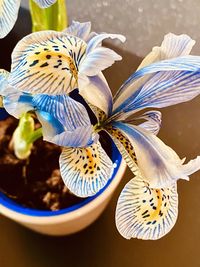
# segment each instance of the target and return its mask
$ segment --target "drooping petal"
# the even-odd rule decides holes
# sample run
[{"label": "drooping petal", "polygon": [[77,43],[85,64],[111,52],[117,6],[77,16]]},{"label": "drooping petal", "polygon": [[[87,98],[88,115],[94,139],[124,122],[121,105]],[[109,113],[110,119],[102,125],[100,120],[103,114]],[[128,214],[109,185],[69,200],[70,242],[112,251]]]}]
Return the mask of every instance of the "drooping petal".
[{"label": "drooping petal", "polygon": [[111,177],[113,170],[113,163],[107,155],[101,146],[102,145],[98,142],[87,148],[64,148],[62,153],[60,157],[60,167],[61,175],[65,184],[71,192],[80,197],[86,197],[94,195],[106,185],[108,181]]},{"label": "drooping petal", "polygon": [[[141,69],[134,74],[123,86],[123,94],[120,93],[115,99],[114,106],[114,113],[121,112],[129,112],[129,115],[140,109],[151,107],[164,107],[176,104],[183,102],[189,101],[200,93],[200,57],[190,56],[173,59],[161,61],[148,66]],[[141,81],[136,79],[144,75]],[[155,75],[151,75],[152,72]],[[130,93],[132,89],[133,93]],[[134,86],[137,85],[137,88]]]},{"label": "drooping petal", "polygon": [[122,42],[125,42],[126,39],[125,36],[118,34],[112,34],[102,33],[97,35],[96,34],[93,38],[92,37],[88,43],[86,51],[86,54],[89,54],[92,50],[96,49],[100,44],[101,46],[102,41],[109,38],[112,39],[117,39]]},{"label": "drooping petal", "polygon": [[49,7],[57,1],[58,0],[34,0],[41,8],[45,8]]},{"label": "drooping petal", "polygon": [[11,30],[13,28],[15,23],[17,19],[20,3],[22,1],[18,0],[1,0],[0,3],[0,38],[4,38]]},{"label": "drooping petal", "polygon": [[187,35],[186,34],[176,35],[172,33],[167,33],[169,34],[165,35],[164,39],[160,47],[156,46],[157,47],[153,47],[152,51],[146,56],[138,68],[138,70],[150,64],[161,60],[173,58],[182,56],[189,55],[191,51],[193,46],[195,45],[195,41],[193,40]]},{"label": "drooping petal", "polygon": [[137,164],[144,179],[149,183],[152,188],[158,188],[169,187],[173,184],[179,179],[189,180],[189,175],[190,175],[200,169],[200,155],[195,159],[190,161],[186,164],[183,165],[183,161],[179,158],[175,151],[165,144],[155,135],[138,126],[134,126],[132,125],[119,122],[113,122],[112,124],[114,128],[118,128],[126,137],[129,141],[133,147],[136,155],[137,160]]},{"label": "drooping petal", "polygon": [[85,41],[87,41],[88,38],[91,30],[91,22],[87,22],[81,23],[77,21],[72,21],[72,24],[67,28],[63,31],[63,32],[67,34],[76,36]]},{"label": "drooping petal", "polygon": [[9,72],[3,69],[0,69],[0,95],[3,96],[6,94],[6,90],[8,83]]},{"label": "drooping petal", "polygon": [[60,146],[83,147],[88,145],[93,142],[92,135],[92,126],[87,112],[84,106],[70,97],[66,95],[61,95],[51,96],[42,94],[44,95],[35,95],[33,98],[33,105],[36,111],[38,118],[43,126],[43,135],[45,140],[55,143]]},{"label": "drooping petal", "polygon": [[26,92],[56,94],[68,93],[77,87],[78,75],[78,68],[80,61],[85,54],[86,44],[84,41],[74,36],[70,36],[60,32],[50,31],[43,31],[39,32],[33,33],[23,38],[16,46],[12,54],[12,63],[11,74],[8,82],[15,87]]},{"label": "drooping petal", "polygon": [[85,100],[94,106],[95,106],[101,110],[107,115],[110,115],[112,111],[112,94],[107,82],[103,74],[100,71],[100,74],[96,76],[90,77],[88,78],[88,82],[87,84],[83,84],[79,82],[79,92]]},{"label": "drooping petal", "polygon": [[124,238],[128,239],[133,238],[137,238],[147,240],[155,240],[160,238],[167,234],[171,230],[175,223],[177,219],[178,213],[178,196],[176,183],[169,188],[159,189],[154,189],[150,187],[148,183],[143,180],[141,176],[137,176],[129,181],[126,185],[122,191],[118,200],[116,211],[116,225],[119,232]]},{"label": "drooping petal", "polygon": [[108,48],[102,47],[98,47],[89,53],[88,53],[84,59],[80,64],[80,70],[79,68],[80,73],[82,73],[88,76],[93,76],[97,75],[102,71],[111,66],[116,61],[118,61],[122,59],[122,57],[112,50]]},{"label": "drooping petal", "polygon": [[48,113],[40,111],[36,111],[37,116],[39,120],[42,125],[43,133],[43,139],[47,141],[63,147],[84,147],[94,142],[94,141],[91,135],[92,130],[92,126],[79,127],[72,131],[66,130],[61,123]]}]

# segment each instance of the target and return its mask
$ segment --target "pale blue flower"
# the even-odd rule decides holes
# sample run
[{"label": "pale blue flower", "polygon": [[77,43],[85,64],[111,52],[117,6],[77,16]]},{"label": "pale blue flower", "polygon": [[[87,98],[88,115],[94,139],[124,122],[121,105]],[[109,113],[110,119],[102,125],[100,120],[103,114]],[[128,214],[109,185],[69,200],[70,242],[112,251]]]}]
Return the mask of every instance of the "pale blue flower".
[{"label": "pale blue flower", "polygon": [[[1,0],[0,3],[0,38],[4,38],[12,29],[14,26],[18,16],[19,7],[20,7],[21,0]],[[56,2],[58,0],[33,0],[42,8],[46,8],[50,6]]]},{"label": "pale blue flower", "polygon": [[[45,137],[50,133],[52,140],[60,133],[58,129],[63,129],[64,136],[70,121],[64,119],[62,115],[71,116],[70,127],[74,126],[75,136],[74,142],[72,145],[69,135],[61,138],[63,149],[60,159],[60,168],[62,177],[67,187],[75,194],[83,197],[90,196],[98,192],[107,183],[113,170],[113,165],[98,141],[98,131],[104,130],[111,136],[126,162],[136,177],[131,180],[124,188],[119,198],[116,213],[116,224],[119,231],[125,238],[157,239],[168,233],[176,222],[178,211],[177,179],[189,180],[189,175],[200,169],[200,156],[184,164],[185,159],[180,159],[175,151],[161,141],[156,135],[160,129],[161,121],[161,113],[156,110],[145,111],[149,108],[161,108],[190,100],[200,93],[200,57],[188,55],[195,42],[188,36],[167,34],[160,48],[156,47],[144,60],[138,69],[120,88],[114,98],[114,103],[110,101],[104,101],[104,109],[100,108],[101,97],[96,99],[96,104],[89,103],[98,120],[98,125],[91,129],[87,138],[82,140],[83,132],[76,132],[79,120],[73,118],[80,115],[80,108],[68,97],[59,93],[70,92],[71,88],[66,87],[60,91],[58,86],[47,93],[57,93],[53,96],[45,95],[29,95],[40,91],[43,86],[38,87],[41,79],[33,81],[34,72],[24,81],[22,77],[27,71],[23,69],[24,64],[34,64],[29,61],[29,57],[25,57],[26,61],[21,60],[21,49],[15,51],[13,67],[10,80],[12,86],[16,86],[21,98],[14,94],[14,98],[10,97],[9,88],[6,96],[3,90],[5,108],[11,113],[15,114],[18,110],[27,108],[26,102],[37,114],[43,126]],[[85,124],[80,128],[83,130],[91,126],[88,115],[82,110]],[[91,75],[90,70],[84,73],[86,79]],[[19,93],[19,89],[27,91]],[[29,55],[29,49],[24,51]],[[76,110],[71,113],[71,108]],[[139,110],[141,115],[136,115]],[[16,78],[12,74],[16,72]],[[20,71],[22,76],[20,81]]]},{"label": "pale blue flower", "polygon": [[190,100],[200,94],[200,57],[196,56],[190,56],[189,54],[194,42],[189,36],[185,35],[176,36],[172,34],[166,35],[161,47],[156,47],[144,60],[138,69],[120,88],[114,98],[113,110],[111,116],[104,115],[97,109],[93,109],[99,119],[99,129],[107,131],[110,135],[121,153],[127,164],[136,176],[124,188],[119,198],[116,213],[116,224],[119,231],[125,238],[129,239],[133,237],[145,239],[156,239],[160,238],[169,232],[176,222],[178,211],[177,179],[183,179],[188,180],[190,175],[200,169],[200,156],[184,165],[185,159],[180,159],[174,150],[162,142],[156,135],[160,129],[161,121],[161,112],[152,110],[147,111],[140,115],[136,112],[151,108],[160,108],[176,104]]}]

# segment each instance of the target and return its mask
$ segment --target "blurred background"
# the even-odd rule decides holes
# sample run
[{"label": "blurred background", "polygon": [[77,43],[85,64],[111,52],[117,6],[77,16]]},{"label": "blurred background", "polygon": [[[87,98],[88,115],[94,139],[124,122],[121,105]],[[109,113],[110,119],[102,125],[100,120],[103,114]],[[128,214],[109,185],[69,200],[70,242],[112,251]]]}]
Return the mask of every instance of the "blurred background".
[{"label": "blurred background", "polygon": [[[72,236],[55,238],[44,236],[34,233],[3,217],[0,217],[0,267],[63,267],[67,266],[74,267],[126,267],[130,266],[139,267],[155,267],[159,266],[168,267],[200,267],[199,251],[200,243],[200,172],[192,176],[190,182],[178,181],[179,201],[179,216],[176,225],[168,235],[157,241],[125,240],[118,233],[115,227],[114,220],[116,201],[121,190],[128,180],[132,178],[131,172],[127,170],[121,185],[115,193],[110,204],[104,213],[95,223],[85,230]],[[121,84],[137,67],[144,56],[150,51],[153,46],[160,44],[165,34],[171,32],[178,34],[187,33],[197,42],[192,54],[200,54],[200,4],[199,0],[109,0],[105,1],[89,0],[67,0],[69,21],[73,20],[84,21],[91,21],[95,31],[102,32],[123,33],[127,38],[127,42],[122,45],[106,43],[123,56],[123,61],[117,63],[111,68],[105,72],[113,92],[117,90]],[[172,147],[182,157],[186,156],[188,160],[200,154],[200,96],[191,102],[163,109],[163,121],[162,128],[159,134],[163,141]],[[18,23],[4,42],[0,40],[1,47],[5,47],[5,42],[8,44],[7,50],[12,47],[11,40],[17,41],[21,35],[30,32],[30,26],[27,22],[27,13],[21,12],[22,16],[18,18]],[[4,63],[5,52],[2,48],[0,56],[5,66],[9,66],[9,59]],[[22,0],[22,5],[27,8],[27,0]]]}]

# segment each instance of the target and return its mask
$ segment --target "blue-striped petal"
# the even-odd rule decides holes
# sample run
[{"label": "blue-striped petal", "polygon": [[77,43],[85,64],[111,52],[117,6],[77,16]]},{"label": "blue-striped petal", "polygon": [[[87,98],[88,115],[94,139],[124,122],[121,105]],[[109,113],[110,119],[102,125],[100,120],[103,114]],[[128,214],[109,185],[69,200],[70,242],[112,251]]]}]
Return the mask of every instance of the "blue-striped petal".
[{"label": "blue-striped petal", "polygon": [[62,178],[65,184],[69,189],[72,193],[80,197],[85,197],[92,196],[99,192],[107,183],[111,177],[113,170],[113,163],[107,155],[101,146],[102,145],[98,142],[87,148],[64,148],[62,153],[60,157],[60,169]]},{"label": "blue-striped petal", "polygon": [[43,135],[45,140],[55,143],[61,146],[83,147],[88,145],[92,143],[92,126],[87,112],[84,106],[70,97],[66,95],[59,95],[53,96],[47,95],[41,94],[43,95],[35,95],[32,102],[34,107],[37,112],[38,118],[43,126]]},{"label": "blue-striped petal", "polygon": [[169,187],[173,184],[179,179],[189,180],[189,176],[200,169],[200,156],[193,160],[191,160],[187,163],[183,165],[183,160],[181,160],[173,149],[166,145],[155,135],[138,126],[134,126],[132,125],[119,122],[112,122],[113,127],[119,129],[126,137],[129,141],[133,147],[136,155],[137,160],[137,164],[144,179],[149,183],[151,188],[158,188]]},{"label": "blue-striped petal", "polygon": [[177,219],[178,213],[178,196],[176,183],[169,188],[159,189],[154,189],[150,187],[148,183],[143,180],[141,176],[137,176],[129,181],[126,185],[122,191],[118,200],[116,211],[116,225],[119,232],[124,238],[128,239],[135,238],[147,240],[155,240],[160,238],[167,234],[173,227]]},{"label": "blue-striped petal", "polygon": [[[200,57],[196,56],[186,56],[168,60],[164,60],[147,66],[139,70],[128,79],[122,87],[122,91],[115,97],[114,104],[114,113],[127,112],[131,112],[128,115],[140,109],[151,107],[164,107],[176,104],[190,100],[200,93]],[[139,79],[142,75],[142,81]],[[130,93],[132,89],[132,95]],[[154,73],[154,75],[150,74]]]},{"label": "blue-striped petal", "polygon": [[107,115],[110,115],[112,111],[112,104],[113,106],[112,97],[112,93],[106,80],[102,73],[100,71],[100,74],[96,76],[90,77],[88,79],[87,84],[83,83],[83,84],[79,82],[79,92],[86,101],[95,106],[101,110]]},{"label": "blue-striped petal", "polygon": [[23,38],[17,45],[13,51],[12,56],[12,63],[11,74],[8,82],[13,86],[21,90],[31,93],[39,93],[58,94],[69,93],[78,86],[78,70],[80,62],[85,53],[86,43],[78,37],[70,36],[60,32],[50,31],[43,31],[39,32],[33,33]]},{"label": "blue-striped petal", "polygon": [[56,2],[58,0],[33,0],[42,8],[46,8],[50,6]]},{"label": "blue-striped petal", "polygon": [[154,110],[156,111],[150,111],[146,112],[140,116],[136,117],[136,119],[125,121],[128,123],[134,124],[137,120],[146,120],[146,121],[138,125],[142,128],[148,131],[149,131],[154,134],[157,135],[160,129],[162,120],[161,117],[161,112]]},{"label": "blue-striped petal", "polygon": [[87,41],[87,40],[90,34],[91,28],[91,22],[85,22],[81,23],[77,21],[72,21],[72,24],[67,28],[63,31],[65,33],[71,35],[73,35],[80,38],[81,39],[85,40],[83,41]]},{"label": "blue-striped petal", "polygon": [[195,43],[195,41],[190,38],[191,37],[185,34],[177,35],[176,35],[172,33],[167,33],[169,34],[165,35],[164,39],[160,47],[156,46],[157,47],[153,47],[152,51],[146,56],[138,68],[138,69],[143,68],[143,67],[155,62],[166,59],[189,55]]},{"label": "blue-striped petal", "polygon": [[11,30],[13,28],[15,23],[17,19],[20,3],[22,1],[18,0],[1,0],[0,3],[0,38],[4,38]]},{"label": "blue-striped petal", "polygon": [[[147,55],[139,66],[137,70],[138,70],[153,63],[163,60],[168,59],[189,55],[190,52],[195,43],[196,42],[189,37],[189,36],[184,34],[180,35],[177,35],[170,33],[166,35],[165,35],[164,39],[160,47],[157,46],[153,48],[151,52]],[[145,81],[149,79],[152,74],[143,76],[139,79],[137,81],[133,81],[132,76],[134,76],[134,73],[121,87],[118,91],[115,97],[115,108],[116,108],[121,105],[124,101],[133,95],[141,85],[143,85]]]}]

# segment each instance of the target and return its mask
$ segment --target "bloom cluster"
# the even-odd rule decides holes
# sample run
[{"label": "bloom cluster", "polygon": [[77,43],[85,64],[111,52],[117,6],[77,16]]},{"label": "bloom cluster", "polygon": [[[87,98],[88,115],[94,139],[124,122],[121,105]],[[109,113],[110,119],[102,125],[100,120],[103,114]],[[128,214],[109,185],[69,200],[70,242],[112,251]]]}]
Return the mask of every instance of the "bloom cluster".
[{"label": "bloom cluster", "polygon": [[[112,139],[129,167],[133,173],[134,178],[128,182],[120,194],[116,210],[116,224],[121,235],[128,239],[134,237],[144,239],[156,239],[160,238],[169,232],[176,222],[178,211],[177,179],[189,180],[189,175],[200,169],[200,156],[184,164],[185,159],[180,159],[174,150],[165,144],[157,137],[161,124],[161,113],[157,109],[173,105],[190,100],[200,93],[200,57],[189,55],[195,42],[188,35],[178,35],[170,34],[166,35],[160,47],[154,47],[138,68],[118,90],[114,98],[102,71],[121,58],[117,53],[110,49],[102,46],[102,41],[107,38],[117,39],[124,43],[125,37],[118,34],[96,33],[91,31],[91,22],[82,23],[74,22],[62,32],[48,31],[33,33],[23,38],[16,46],[12,54],[12,64],[10,73],[4,70],[0,70],[0,93],[3,97],[3,104],[8,113],[19,119],[28,112],[34,112],[42,126],[43,139],[62,147],[62,152],[59,159],[61,175],[66,186],[77,196],[86,197],[94,195],[106,185],[113,172],[114,164],[102,147],[99,141],[99,131],[106,131]],[[70,93],[77,89],[97,118],[97,123],[92,125],[88,112],[83,104],[73,99]]]}]

